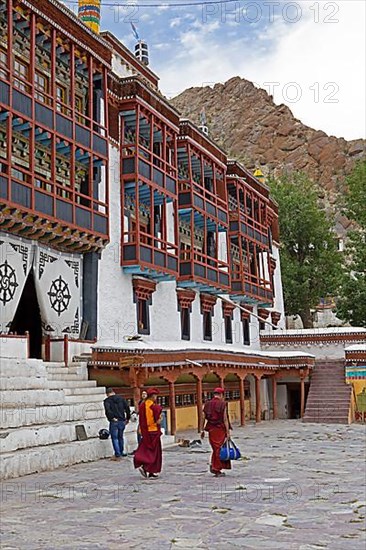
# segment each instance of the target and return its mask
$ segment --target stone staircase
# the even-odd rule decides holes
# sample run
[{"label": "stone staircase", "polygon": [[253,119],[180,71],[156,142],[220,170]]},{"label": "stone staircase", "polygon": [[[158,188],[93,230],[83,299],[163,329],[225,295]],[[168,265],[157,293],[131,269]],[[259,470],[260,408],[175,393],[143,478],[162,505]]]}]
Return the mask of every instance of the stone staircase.
[{"label": "stone staircase", "polygon": [[303,420],[304,422],[323,423],[331,423],[348,424],[350,421],[350,413],[352,390],[351,386],[345,383],[344,364],[343,360],[327,361],[317,361],[311,378],[310,387],[307,399],[305,414]]},{"label": "stone staircase", "polygon": [[[95,381],[88,380],[87,363],[77,362],[66,367],[61,363],[47,363],[34,359],[26,359],[0,358],[0,474],[2,479],[6,479],[78,463],[96,460],[113,455],[110,440],[99,440],[98,435],[99,429],[109,427],[104,414],[103,400],[105,396],[104,388],[97,387]],[[76,440],[76,425],[83,425],[88,438],[83,441]]]}]

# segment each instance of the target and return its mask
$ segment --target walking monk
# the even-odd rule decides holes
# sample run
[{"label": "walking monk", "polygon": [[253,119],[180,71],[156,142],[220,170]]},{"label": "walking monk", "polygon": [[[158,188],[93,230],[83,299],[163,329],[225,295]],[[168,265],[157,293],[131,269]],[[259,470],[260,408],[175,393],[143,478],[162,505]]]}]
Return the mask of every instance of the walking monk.
[{"label": "walking monk", "polygon": [[231,461],[220,461],[220,449],[228,437],[230,437],[230,431],[231,427],[228,414],[227,404],[224,399],[224,389],[217,387],[214,391],[214,395],[212,399],[205,403],[203,412],[206,420],[206,425],[201,434],[202,439],[204,436],[204,431],[207,431],[209,436],[209,441],[212,448],[212,455],[211,459],[210,472],[217,477],[225,476],[225,473],[220,470],[225,469],[231,469]]},{"label": "walking monk", "polygon": [[162,460],[161,433],[160,424],[162,420],[162,407],[156,403],[157,395],[159,394],[159,390],[155,388],[148,388],[146,400],[141,403],[139,407],[139,425],[141,432],[142,438],[134,455],[134,464],[135,468],[139,468],[141,475],[146,478],[157,478],[162,469]]}]

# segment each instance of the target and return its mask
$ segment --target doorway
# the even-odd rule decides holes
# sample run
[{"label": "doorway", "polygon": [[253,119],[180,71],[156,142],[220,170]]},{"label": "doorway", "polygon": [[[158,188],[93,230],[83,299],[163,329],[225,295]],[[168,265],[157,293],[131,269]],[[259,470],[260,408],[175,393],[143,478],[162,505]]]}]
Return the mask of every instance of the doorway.
[{"label": "doorway", "polygon": [[29,332],[30,344],[30,358],[42,358],[42,326],[40,310],[37,297],[33,273],[33,271],[31,270],[26,281],[17,309],[9,331],[23,336],[27,330]]},{"label": "doorway", "polygon": [[[287,383],[287,389],[288,411],[288,419],[299,419],[301,416],[301,394],[300,383]],[[306,401],[309,388],[309,384],[305,382],[305,404],[306,406]]]}]

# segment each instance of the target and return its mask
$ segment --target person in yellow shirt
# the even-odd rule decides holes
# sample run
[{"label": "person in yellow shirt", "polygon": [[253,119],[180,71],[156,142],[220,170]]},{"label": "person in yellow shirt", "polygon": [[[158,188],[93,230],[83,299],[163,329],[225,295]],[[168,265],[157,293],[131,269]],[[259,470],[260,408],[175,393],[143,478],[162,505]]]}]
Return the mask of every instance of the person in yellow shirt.
[{"label": "person in yellow shirt", "polygon": [[155,388],[147,388],[147,399],[139,405],[139,427],[141,432],[142,438],[134,455],[134,466],[139,469],[141,475],[145,478],[157,478],[162,468],[162,462],[161,431],[160,426],[162,419],[162,407],[156,403],[159,390]]}]

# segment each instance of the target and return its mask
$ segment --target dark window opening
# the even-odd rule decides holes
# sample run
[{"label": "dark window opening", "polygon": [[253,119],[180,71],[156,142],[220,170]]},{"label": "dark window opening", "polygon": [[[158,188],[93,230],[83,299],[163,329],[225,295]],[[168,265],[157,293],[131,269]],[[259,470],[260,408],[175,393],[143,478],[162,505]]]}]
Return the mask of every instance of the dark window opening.
[{"label": "dark window opening", "polygon": [[212,193],[213,191],[213,182],[212,177],[206,176],[204,178],[204,182],[206,190],[207,190]]},{"label": "dark window opening", "polygon": [[41,358],[42,346],[42,323],[39,305],[34,280],[33,272],[31,271],[28,276],[14,317],[11,324],[9,332],[14,334],[23,335],[28,331],[30,340],[30,358]]},{"label": "dark window opening", "polygon": [[230,315],[226,315],[224,318],[225,328],[225,339],[226,343],[233,343],[232,326],[232,319]]},{"label": "dark window opening", "polygon": [[157,205],[158,206],[154,206],[154,236],[157,237],[161,238],[162,236],[162,219],[161,206]]},{"label": "dark window opening", "polygon": [[259,324],[259,329],[261,330],[265,330],[266,326],[265,327],[266,323],[264,321],[260,321]]},{"label": "dark window opening", "polygon": [[181,336],[182,340],[190,340],[190,312],[189,308],[182,308],[181,311]]},{"label": "dark window opening", "polygon": [[243,341],[244,345],[250,345],[250,326],[249,319],[243,319]]},{"label": "dark window opening", "polygon": [[146,335],[150,334],[149,311],[149,302],[145,299],[137,299],[137,317],[138,333],[141,334],[146,334]]},{"label": "dark window opening", "polygon": [[[216,236],[214,232],[210,231],[207,232],[206,249],[206,254],[211,258],[216,258]],[[209,260],[210,265],[214,265],[214,263],[210,261]]]},{"label": "dark window opening", "polygon": [[210,312],[203,312],[203,336],[204,340],[212,341],[212,313]]}]

